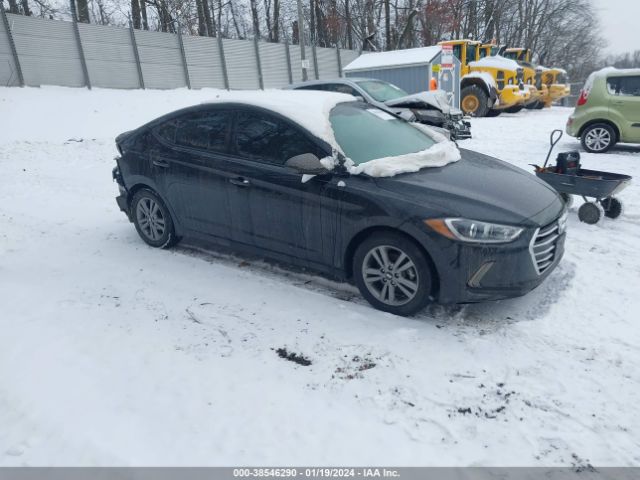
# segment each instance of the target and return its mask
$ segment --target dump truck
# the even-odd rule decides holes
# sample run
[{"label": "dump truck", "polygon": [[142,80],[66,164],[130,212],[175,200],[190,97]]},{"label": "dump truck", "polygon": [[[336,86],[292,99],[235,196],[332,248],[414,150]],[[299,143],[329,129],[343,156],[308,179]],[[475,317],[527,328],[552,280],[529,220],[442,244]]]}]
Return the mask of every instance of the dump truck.
[{"label": "dump truck", "polygon": [[482,58],[480,52],[481,42],[464,39],[439,42],[438,45],[451,45],[454,54],[461,64],[461,96],[460,106],[465,113],[479,117],[490,116],[495,116],[512,107],[523,105],[530,100],[531,93],[524,88],[523,77],[523,69],[513,60],[496,55]]}]

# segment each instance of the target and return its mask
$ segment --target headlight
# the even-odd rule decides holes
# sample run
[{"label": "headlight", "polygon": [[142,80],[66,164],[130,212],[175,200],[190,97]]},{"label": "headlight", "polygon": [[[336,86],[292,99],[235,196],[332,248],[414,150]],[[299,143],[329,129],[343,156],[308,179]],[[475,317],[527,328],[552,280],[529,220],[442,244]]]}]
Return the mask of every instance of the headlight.
[{"label": "headlight", "polygon": [[461,218],[449,218],[445,219],[433,219],[425,220],[425,223],[437,232],[446,237],[452,239],[475,243],[507,243],[513,241],[523,232],[523,228],[506,225],[496,224],[467,219]]},{"label": "headlight", "polygon": [[566,230],[566,225],[568,214],[568,209],[565,208],[563,214],[559,217],[558,222],[558,233],[561,234]]}]

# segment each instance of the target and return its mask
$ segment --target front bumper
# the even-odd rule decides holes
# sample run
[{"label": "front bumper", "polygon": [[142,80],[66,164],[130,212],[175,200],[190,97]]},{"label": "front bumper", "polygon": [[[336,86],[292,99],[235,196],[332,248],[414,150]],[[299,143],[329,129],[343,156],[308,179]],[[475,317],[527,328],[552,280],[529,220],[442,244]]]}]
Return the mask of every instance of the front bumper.
[{"label": "front bumper", "polygon": [[518,85],[507,85],[500,91],[499,100],[494,106],[494,109],[502,110],[518,105],[522,104],[529,100],[530,96],[530,92],[520,89]]},{"label": "front bumper", "polygon": [[539,275],[531,248],[531,242],[536,232],[528,229],[515,242],[497,245],[485,244],[470,244],[451,241],[443,237],[435,240],[442,246],[439,257],[434,258],[440,283],[437,298],[439,303],[447,304],[458,303],[471,303],[503,299],[522,296],[540,285],[559,263],[564,253],[565,231],[555,239],[555,249],[552,263]]}]

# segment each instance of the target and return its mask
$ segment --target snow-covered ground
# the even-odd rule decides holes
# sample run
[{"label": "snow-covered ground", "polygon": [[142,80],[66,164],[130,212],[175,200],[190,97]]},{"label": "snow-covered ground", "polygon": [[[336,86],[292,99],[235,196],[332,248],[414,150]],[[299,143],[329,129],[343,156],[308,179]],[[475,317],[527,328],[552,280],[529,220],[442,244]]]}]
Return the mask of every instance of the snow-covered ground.
[{"label": "snow-covered ground", "polygon": [[[216,96],[216,91],[93,91],[53,88],[0,90],[0,465],[212,465],[261,464],[528,465],[640,465],[640,186],[637,181],[621,194],[627,209],[622,218],[590,226],[578,222],[573,206],[564,260],[543,285],[523,298],[489,304],[431,308],[415,318],[400,318],[371,309],[352,288],[247,259],[180,246],[168,252],[147,247],[117,207],[111,177],[115,135],[169,110]],[[524,167],[544,161],[551,129],[563,128],[570,109],[555,108],[473,121],[474,139],[461,144]],[[629,173],[640,180],[640,148],[623,146],[606,155],[582,154],[585,167]],[[282,347],[311,359],[306,367],[278,357],[276,350]],[[564,137],[558,150],[579,148],[576,139]]]}]

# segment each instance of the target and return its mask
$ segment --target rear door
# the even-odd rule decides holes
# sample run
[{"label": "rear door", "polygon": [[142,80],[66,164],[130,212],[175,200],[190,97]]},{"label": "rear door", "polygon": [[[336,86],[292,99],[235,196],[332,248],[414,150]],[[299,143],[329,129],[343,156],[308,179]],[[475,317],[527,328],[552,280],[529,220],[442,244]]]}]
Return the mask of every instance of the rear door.
[{"label": "rear door", "polygon": [[322,244],[323,196],[328,180],[317,176],[303,184],[302,175],[284,165],[287,159],[303,153],[313,153],[321,158],[326,154],[318,144],[314,142],[308,134],[289,121],[264,110],[245,107],[237,111],[231,149],[234,160],[228,163],[228,169],[234,173],[230,181],[229,197],[231,212],[232,237],[235,241],[273,252],[317,263],[323,263]]},{"label": "rear door", "polygon": [[607,88],[610,95],[610,112],[613,120],[620,126],[621,132],[620,142],[640,142],[640,75],[637,76],[629,76],[609,77],[607,80]]},{"label": "rear door", "polygon": [[162,147],[150,152],[153,168],[156,172],[156,177],[163,180],[158,182],[163,195],[169,202],[183,227],[189,230],[215,237],[228,239],[230,235],[230,218],[227,194],[228,180],[224,167],[229,144],[230,125],[233,117],[231,111],[212,108],[188,114],[161,125],[153,131],[161,141]]}]

